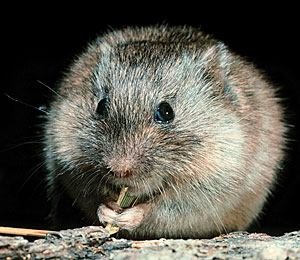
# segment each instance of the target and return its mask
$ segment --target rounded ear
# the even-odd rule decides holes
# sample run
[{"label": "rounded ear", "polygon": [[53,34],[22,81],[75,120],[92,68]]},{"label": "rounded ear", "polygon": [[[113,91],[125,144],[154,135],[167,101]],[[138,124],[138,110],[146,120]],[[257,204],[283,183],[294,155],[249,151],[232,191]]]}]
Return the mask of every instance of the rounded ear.
[{"label": "rounded ear", "polygon": [[209,66],[210,63],[217,64],[216,67],[219,71],[219,73],[222,73],[221,78],[225,80],[227,79],[231,71],[230,66],[232,62],[231,59],[230,53],[228,49],[223,43],[219,42],[217,42],[217,43],[211,46],[210,46],[202,53],[200,61],[205,66]]},{"label": "rounded ear", "polygon": [[230,57],[228,48],[222,43],[219,42],[216,46],[216,56],[218,60],[220,70],[221,74],[222,72],[225,80],[226,79],[228,78],[231,71],[230,66],[232,62]]},{"label": "rounded ear", "polygon": [[214,58],[218,65],[218,69],[217,73],[219,73],[219,79],[221,79],[220,91],[224,97],[230,101],[231,102],[235,102],[235,104],[238,100],[237,94],[235,93],[233,84],[230,80],[231,68],[232,61],[232,57],[227,47],[223,43],[219,42],[214,47]]}]

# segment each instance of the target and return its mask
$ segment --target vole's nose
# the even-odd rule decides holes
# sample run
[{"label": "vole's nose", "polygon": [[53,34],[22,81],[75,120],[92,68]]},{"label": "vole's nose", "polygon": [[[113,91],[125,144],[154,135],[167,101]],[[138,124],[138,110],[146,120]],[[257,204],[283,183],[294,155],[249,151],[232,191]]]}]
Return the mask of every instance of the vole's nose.
[{"label": "vole's nose", "polygon": [[134,173],[138,162],[137,161],[137,156],[133,153],[127,153],[129,154],[121,155],[115,154],[109,161],[108,165],[110,169],[114,176],[123,178],[132,176]]}]

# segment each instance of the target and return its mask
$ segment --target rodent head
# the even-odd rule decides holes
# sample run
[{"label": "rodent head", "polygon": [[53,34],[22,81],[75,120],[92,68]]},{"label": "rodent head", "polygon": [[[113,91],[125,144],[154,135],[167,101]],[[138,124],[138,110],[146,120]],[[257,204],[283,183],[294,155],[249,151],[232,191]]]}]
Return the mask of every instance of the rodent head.
[{"label": "rodent head", "polygon": [[[235,95],[231,92],[229,74],[230,61],[225,48],[220,44],[206,38],[201,47],[186,35],[176,42],[148,35],[148,39],[125,39],[129,36],[124,33],[122,37],[118,34],[110,35],[99,39],[87,49],[85,53],[77,59],[62,82],[59,92],[60,96],[53,102],[46,128],[46,152],[48,163],[63,175],[70,175],[74,183],[83,181],[89,190],[97,190],[101,185],[128,186],[135,192],[149,194],[162,190],[167,186],[176,188],[175,184],[186,183],[198,183],[206,184],[222,182],[220,176],[223,171],[234,168],[240,155],[242,134],[235,111]],[[224,182],[219,188],[224,188]]]}]

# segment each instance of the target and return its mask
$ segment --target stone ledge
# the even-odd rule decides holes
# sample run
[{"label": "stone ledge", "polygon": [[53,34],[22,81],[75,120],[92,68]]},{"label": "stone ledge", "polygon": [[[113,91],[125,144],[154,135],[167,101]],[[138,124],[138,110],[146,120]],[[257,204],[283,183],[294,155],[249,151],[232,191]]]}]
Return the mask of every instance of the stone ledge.
[{"label": "stone ledge", "polygon": [[146,259],[150,260],[163,259],[238,259],[300,259],[300,231],[292,232],[279,237],[275,237],[259,233],[235,232],[210,239],[190,239],[186,240],[178,239],[166,239],[137,241],[122,239],[117,239],[110,237],[106,230],[100,227],[91,226],[82,228],[66,230],[54,233],[48,234],[45,239],[38,239],[31,243],[23,237],[17,236],[0,236],[0,259],[121,259]]}]

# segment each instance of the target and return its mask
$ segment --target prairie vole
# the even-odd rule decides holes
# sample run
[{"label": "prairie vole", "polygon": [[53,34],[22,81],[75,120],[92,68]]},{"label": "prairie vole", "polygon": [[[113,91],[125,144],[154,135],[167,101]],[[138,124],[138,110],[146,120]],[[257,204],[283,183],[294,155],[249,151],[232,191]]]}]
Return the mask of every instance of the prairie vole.
[{"label": "prairie vole", "polygon": [[[276,179],[276,174],[283,156],[285,126],[283,122],[282,108],[275,94],[276,90],[258,69],[244,59],[232,52],[222,43],[194,28],[184,27],[151,26],[142,28],[129,28],[111,32],[94,40],[74,62],[60,83],[57,95],[53,98],[45,128],[45,155],[48,171],[49,196],[53,206],[51,216],[54,221],[72,222],[63,214],[75,206],[83,213],[87,223],[94,224],[113,222],[121,227],[120,236],[134,238],[182,237],[187,238],[205,237],[236,230],[245,230],[258,215]],[[137,204],[132,208],[121,210],[115,203],[122,186],[128,186],[130,194],[138,196]],[[70,205],[60,203],[67,195]]]}]

